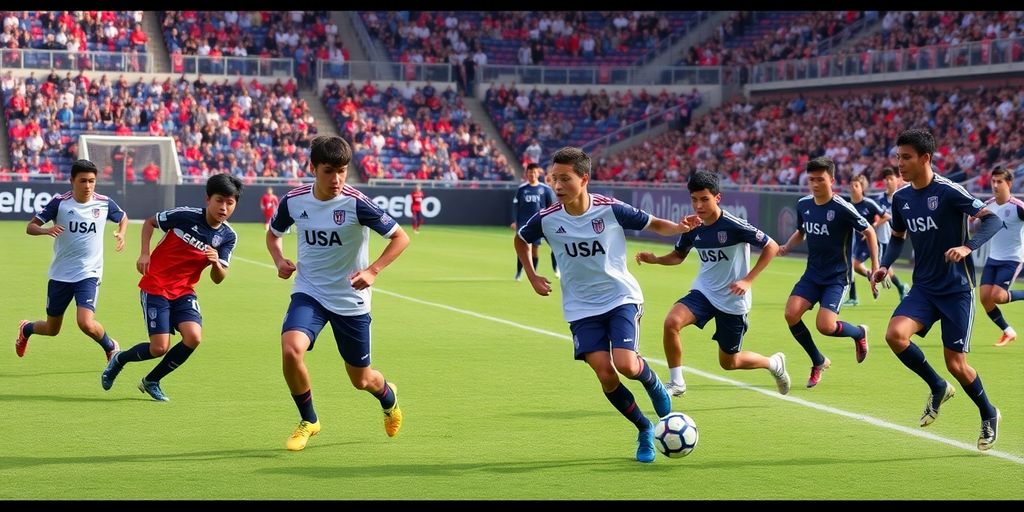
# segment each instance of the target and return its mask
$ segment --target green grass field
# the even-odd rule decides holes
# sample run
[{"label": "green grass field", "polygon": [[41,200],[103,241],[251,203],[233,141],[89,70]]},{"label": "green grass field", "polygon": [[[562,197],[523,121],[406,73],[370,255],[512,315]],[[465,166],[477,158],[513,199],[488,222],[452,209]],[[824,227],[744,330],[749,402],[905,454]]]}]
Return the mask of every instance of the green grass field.
[{"label": "green grass field", "polygon": [[[811,363],[787,330],[782,307],[805,262],[799,258],[778,258],[755,283],[750,326],[743,348],[766,354],[784,350],[794,385],[789,397],[780,397],[768,372],[720,370],[712,327],[682,331],[689,392],[673,406],[696,419],[701,442],[691,456],[644,465],[633,461],[636,430],[609,405],[589,367],[574,360],[557,288],[550,297],[538,297],[526,282],[515,282],[511,229],[426,226],[401,258],[378,278],[373,306],[373,364],[398,385],[405,422],[399,437],[386,438],[377,401],[350,386],[328,329],[307,358],[322,431],[303,452],[286,452],[284,442],[299,419],[280,371],[279,331],[292,283],[277,278],[265,249],[262,224],[236,224],[240,240],[227,281],[216,286],[206,276],[197,289],[205,321],[203,344],[188,363],[162,381],[170,403],[153,402],[134,387],[156,362],[128,364],[111,391],[103,392],[98,379],[105,363],[102,351],[76,328],[72,306],[59,337],[32,336],[25,358],[19,359],[11,346],[19,319],[44,317],[46,274],[53,246],[49,238],[25,236],[23,222],[1,222],[0,239],[5,259],[0,327],[4,345],[0,357],[0,499],[1021,499],[1024,487],[1024,343],[994,349],[999,332],[978,307],[970,358],[1004,417],[996,448],[984,454],[974,448],[980,427],[977,409],[960,387],[935,424],[924,430],[917,426],[928,388],[890,353],[882,337],[898,296],[888,289],[873,303],[865,281],[860,279],[861,306],[844,309],[842,319],[870,326],[871,353],[857,366],[850,341],[814,336],[834,364],[816,389],[803,388]],[[139,226],[129,228],[128,250],[115,254],[110,233],[97,317],[125,349],[147,338],[137,297]],[[673,302],[688,291],[698,266],[695,258],[677,267],[631,266],[646,295],[641,348],[664,381],[668,378],[661,343],[661,321]],[[944,377],[938,326],[928,339],[914,338]],[[1003,305],[1004,315],[1020,329],[1024,326],[1024,305]],[[640,384],[628,383],[649,418],[655,414]],[[629,250],[668,251],[669,245],[631,241]],[[551,277],[547,247],[541,248],[541,274]],[[371,260],[384,244],[373,236]],[[295,239],[285,240],[286,253],[295,254]]]}]

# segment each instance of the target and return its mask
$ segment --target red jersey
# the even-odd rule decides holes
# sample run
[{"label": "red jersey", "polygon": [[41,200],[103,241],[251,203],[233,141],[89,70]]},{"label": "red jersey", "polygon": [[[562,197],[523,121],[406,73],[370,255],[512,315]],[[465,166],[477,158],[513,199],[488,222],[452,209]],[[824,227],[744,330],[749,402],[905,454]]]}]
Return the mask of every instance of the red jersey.
[{"label": "red jersey", "polygon": [[416,212],[420,212],[422,208],[422,203],[424,196],[423,191],[413,191],[411,195],[412,204],[411,205],[411,211]]},{"label": "red jersey", "polygon": [[260,202],[261,208],[265,214],[270,214],[272,215],[277,208],[279,203],[279,199],[276,195],[268,194],[263,195]]},{"label": "red jersey", "polygon": [[158,227],[166,233],[152,253],[149,269],[139,282],[140,289],[149,294],[156,295],[172,300],[188,294],[194,294],[194,287],[201,277],[203,271],[210,263],[204,252],[209,245],[218,251],[221,266],[227,267],[236,241],[236,235],[232,228],[226,223],[215,229],[207,223],[205,209],[186,207],[181,207],[157,213],[155,218]]}]

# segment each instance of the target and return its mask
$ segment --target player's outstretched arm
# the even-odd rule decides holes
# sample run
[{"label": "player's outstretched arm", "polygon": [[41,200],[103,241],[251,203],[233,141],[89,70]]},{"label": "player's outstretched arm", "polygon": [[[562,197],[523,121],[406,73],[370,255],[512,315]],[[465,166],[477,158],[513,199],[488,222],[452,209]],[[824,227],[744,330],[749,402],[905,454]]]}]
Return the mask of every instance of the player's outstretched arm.
[{"label": "player's outstretched arm", "polygon": [[353,287],[358,290],[362,290],[372,286],[378,274],[395,260],[406,248],[409,244],[410,240],[407,233],[399,226],[389,238],[389,242],[378,258],[365,269],[355,272],[350,275],[350,281]]},{"label": "player's outstretched arm", "polygon": [[295,272],[297,268],[294,262],[284,257],[282,239],[274,234],[273,229],[267,231],[266,236],[266,246],[273,260],[278,272],[278,276],[282,279],[288,279]]},{"label": "player's outstretched arm", "polygon": [[947,251],[945,255],[945,260],[951,262],[959,262],[986,243],[1003,227],[1003,222],[995,215],[983,208],[975,217],[981,222],[974,237],[967,241],[964,245],[952,248]]},{"label": "player's outstretched arm", "polygon": [[140,255],[137,261],[137,269],[139,273],[145,275],[149,269],[151,253],[150,246],[152,236],[157,225],[155,216],[151,216],[145,220],[142,226],[140,237]]},{"label": "player's outstretched arm", "polygon": [[673,249],[673,250],[666,254],[661,256],[655,256],[652,252],[640,251],[636,253],[635,260],[638,265],[645,263],[652,264],[657,264],[669,266],[677,265],[683,262],[686,257]]},{"label": "player's outstretched arm", "polygon": [[692,214],[682,218],[678,223],[673,222],[652,216],[651,221],[646,229],[657,233],[663,236],[672,236],[686,233],[701,225],[701,220],[697,215]]},{"label": "player's outstretched arm", "polygon": [[64,230],[63,226],[55,224],[47,228],[43,228],[43,223],[39,218],[35,217],[29,221],[26,228],[26,233],[33,236],[47,235],[55,238],[65,231]]},{"label": "player's outstretched arm", "polygon": [[551,291],[550,281],[546,278],[537,274],[532,261],[532,256],[529,244],[517,234],[514,237],[514,246],[517,256],[522,264],[528,279],[537,294],[544,296],[550,295]]},{"label": "player's outstretched arm", "polygon": [[[873,275],[879,270],[879,261],[877,235],[873,227],[869,226],[863,233],[869,252],[871,263],[871,270],[869,276]],[[877,295],[877,284],[874,280],[869,279],[870,286],[873,293]]]},{"label": "player's outstretched arm", "polygon": [[124,250],[126,241],[125,237],[128,225],[128,218],[126,213],[118,223],[118,228],[113,235],[116,241],[115,250],[120,253]]},{"label": "player's outstretched arm", "polygon": [[794,231],[794,232],[784,245],[779,247],[778,255],[783,256],[785,255],[794,248],[801,243],[802,243],[805,238],[804,233],[798,229]]},{"label": "player's outstretched arm", "polygon": [[893,231],[890,241],[884,254],[882,255],[879,267],[870,277],[872,283],[883,283],[883,287],[889,282],[892,272],[890,267],[899,258],[906,240],[906,231]]}]

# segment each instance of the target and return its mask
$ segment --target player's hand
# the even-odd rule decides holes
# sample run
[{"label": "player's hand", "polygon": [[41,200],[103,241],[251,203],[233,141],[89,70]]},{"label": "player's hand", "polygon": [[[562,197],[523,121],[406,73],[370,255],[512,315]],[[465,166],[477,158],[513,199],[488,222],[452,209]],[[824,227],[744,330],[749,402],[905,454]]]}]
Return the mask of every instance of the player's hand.
[{"label": "player's hand", "polygon": [[54,225],[47,229],[47,234],[52,237],[55,238],[62,234],[65,230],[63,226],[54,224]]},{"label": "player's hand", "polygon": [[742,279],[735,282],[730,285],[730,290],[732,294],[739,296],[745,295],[751,287],[751,282],[746,279]]},{"label": "player's hand", "polygon": [[279,278],[285,279],[289,279],[296,270],[297,269],[295,263],[288,259],[283,259],[276,264]]},{"label": "player's hand", "polygon": [[217,250],[210,246],[206,246],[208,247],[204,250],[204,254],[210,263],[217,264],[219,261],[219,254]]},{"label": "player's hand", "polygon": [[650,252],[641,251],[636,253],[635,258],[638,265],[644,263],[652,264],[656,262],[657,258],[654,254]]},{"label": "player's hand", "polygon": [[369,288],[375,282],[376,274],[368,268],[363,270],[352,272],[349,277],[352,287],[357,290],[363,290]]},{"label": "player's hand", "polygon": [[787,254],[789,252],[790,248],[789,249],[789,244],[784,244],[779,247],[779,249],[777,255],[779,256],[783,256]]},{"label": "player's hand", "polygon": [[114,237],[116,240],[115,250],[118,252],[122,252],[125,246],[125,242],[124,235],[118,232],[114,232]]},{"label": "player's hand", "polygon": [[514,231],[515,231],[517,227],[517,223],[515,222],[514,222],[510,224],[511,229]]},{"label": "player's hand", "polygon": [[680,233],[686,233],[700,226],[702,222],[699,216],[695,214],[691,214],[683,217],[678,223],[681,229]]},{"label": "player's hand", "polygon": [[[884,267],[880,267],[871,274],[869,279],[873,287],[878,283],[883,283],[883,286],[887,288],[891,285],[890,276],[892,271],[888,268],[883,266]],[[887,287],[885,283],[890,283]]]},{"label": "player's hand", "polygon": [[148,271],[150,264],[150,254],[142,254],[137,261],[136,266],[137,269],[140,274],[145,275]]},{"label": "player's hand", "polygon": [[971,253],[971,249],[966,246],[960,246],[949,249],[945,254],[945,260],[948,262],[958,262],[962,261]]},{"label": "player's hand", "polygon": [[547,296],[552,292],[551,283],[547,278],[539,275],[535,275],[534,277],[530,278],[530,282],[536,293],[543,296]]}]

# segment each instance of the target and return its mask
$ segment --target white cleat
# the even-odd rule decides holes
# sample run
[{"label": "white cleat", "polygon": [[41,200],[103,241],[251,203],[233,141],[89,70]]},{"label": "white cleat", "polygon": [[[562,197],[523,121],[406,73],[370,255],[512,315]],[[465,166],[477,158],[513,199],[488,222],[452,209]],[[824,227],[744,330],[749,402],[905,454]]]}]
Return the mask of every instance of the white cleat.
[{"label": "white cleat", "polygon": [[686,386],[684,382],[682,384],[670,381],[665,386],[667,391],[674,397],[680,397],[686,394]]},{"label": "white cleat", "polygon": [[789,393],[790,389],[790,377],[785,368],[785,354],[781,352],[778,352],[769,357],[775,359],[778,363],[779,370],[777,373],[772,372],[774,378],[775,378],[778,390],[780,394],[785,395]]}]

